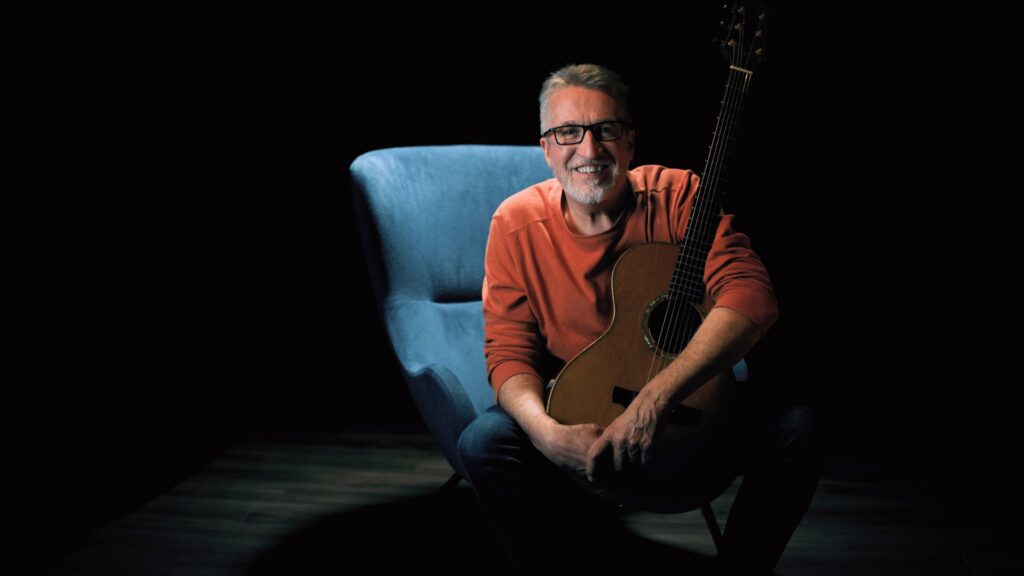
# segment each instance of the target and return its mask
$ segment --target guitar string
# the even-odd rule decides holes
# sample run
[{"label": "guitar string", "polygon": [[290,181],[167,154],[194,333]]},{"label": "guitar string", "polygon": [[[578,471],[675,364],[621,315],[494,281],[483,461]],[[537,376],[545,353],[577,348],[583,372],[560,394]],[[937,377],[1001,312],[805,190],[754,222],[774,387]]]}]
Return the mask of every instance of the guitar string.
[{"label": "guitar string", "polygon": [[[665,355],[656,353],[652,355],[651,363],[645,382],[649,382],[667,366],[671,361],[668,357],[676,350],[680,332],[679,318],[687,304],[682,296],[684,292],[684,286],[680,284],[680,280],[686,277],[685,271],[681,278],[678,273],[684,268],[689,240],[696,232],[696,223],[699,217],[698,211],[701,207],[698,202],[704,191],[701,186],[699,193],[691,204],[691,211],[688,218],[688,223],[681,240],[679,250],[676,255],[676,262],[668,288],[665,313],[660,326],[656,346],[666,353]],[[709,151],[713,150],[720,130],[716,128]],[[716,121],[721,122],[722,118],[720,113]],[[710,156],[706,164],[710,161]]]},{"label": "guitar string", "polygon": [[[694,200],[689,222],[677,260],[677,270],[681,265],[694,267],[692,255],[696,243],[698,255],[711,245],[703,240],[710,237],[712,243],[720,220],[721,210],[718,187],[722,173],[729,167],[726,163],[729,144],[738,128],[738,119],[742,112],[741,106],[749,85],[750,74],[731,67],[723,101],[723,110],[719,117],[706,165],[706,179],[707,185]],[[683,274],[681,286],[674,274],[672,283],[681,295],[674,297],[670,286],[665,322],[661,325],[658,342],[674,350],[677,344],[685,346],[696,327],[691,324],[699,315],[690,312],[691,306],[682,296],[686,294],[703,292],[703,271],[695,277],[692,270],[690,274]],[[648,376],[648,382],[669,363],[670,359],[654,354]],[[741,32],[738,50],[734,54],[745,55]],[[666,325],[669,331],[668,340],[664,340]],[[713,223],[716,230],[708,230]],[[706,267],[706,253],[703,262]],[[746,27],[741,23],[741,31]]]},{"label": "guitar string", "polygon": [[[721,217],[722,209],[720,188],[726,183],[721,177],[728,174],[730,146],[738,133],[743,110],[744,97],[748,92],[752,74],[730,67],[729,77],[723,102],[723,120],[717,128],[714,140],[717,144],[709,153],[704,182],[708,185],[695,201],[702,203],[693,221],[695,234],[687,234],[687,239],[710,239],[709,243],[699,247],[698,253],[702,253],[705,245],[710,252]],[[697,314],[686,314],[682,332],[675,334],[673,342],[683,342],[683,338],[691,337],[701,322]],[[741,22],[737,50],[733,53],[741,56],[732,62],[749,70],[749,64],[752,54],[748,54],[743,43],[746,22]],[[685,276],[684,294],[704,294],[703,268],[700,275]],[[706,252],[702,264],[706,267]],[[698,326],[690,325],[696,319]],[[686,302],[680,306],[690,307]],[[691,244],[687,249],[693,249]]]},{"label": "guitar string", "polygon": [[[749,47],[743,44],[747,38],[747,11],[740,13],[740,21],[737,44],[734,54],[739,56],[734,63],[744,70],[738,70],[731,66],[727,92],[724,102],[726,106],[724,113],[728,119],[724,124],[725,132],[723,136],[725,144],[717,148],[718,159],[708,170],[710,192],[705,198],[707,205],[700,215],[706,218],[701,224],[697,238],[708,238],[707,248],[709,252],[717,235],[717,229],[721,222],[723,194],[718,187],[727,187],[727,181],[723,180],[723,176],[730,176],[731,160],[729,154],[734,151],[733,146],[740,130],[745,100],[752,79],[751,64],[754,54],[752,50],[754,43]],[[703,269],[700,277],[694,280],[700,284],[693,286],[693,293],[704,292]],[[691,335],[689,322],[697,318],[696,314],[687,315],[687,323],[683,336]],[[759,19],[757,26],[759,31],[762,22]],[[703,264],[706,269],[706,253]],[[699,326],[692,328],[695,332]]]},{"label": "guitar string", "polygon": [[[737,70],[731,66],[723,100],[722,120],[716,128],[715,145],[709,153],[705,176],[706,188],[695,200],[701,204],[699,212],[695,212],[695,233],[686,235],[691,242],[706,239],[710,241],[698,245],[696,253],[701,256],[699,265],[691,255],[695,248],[691,245],[686,247],[691,251],[685,257],[691,266],[701,266],[699,277],[695,269],[690,276],[684,276],[684,294],[703,294],[706,290],[703,280],[706,264],[706,257],[713,244],[721,218],[721,189],[726,183],[722,176],[728,174],[730,149],[738,131],[743,100],[751,74]],[[682,338],[692,338],[702,320],[694,313],[686,313],[681,333],[675,334],[676,342],[682,342]],[[745,23],[741,21],[737,50],[733,54],[745,55],[743,43]],[[734,57],[731,64],[744,64]],[[689,303],[682,306],[690,307]]]},{"label": "guitar string", "polygon": [[[693,237],[700,234],[701,224],[702,197],[709,196],[701,186],[692,204],[687,226],[681,242],[668,292],[664,318],[659,329],[657,344],[661,349],[670,353],[675,351],[677,343],[682,344],[681,337],[689,328],[689,315],[684,314],[689,303],[684,298],[688,286],[685,281],[687,274],[685,268]],[[671,362],[670,358],[657,353],[653,355],[646,382],[649,382]],[[723,131],[721,127],[726,109],[723,105],[723,110],[719,115],[706,162],[706,168],[710,168],[716,143]],[[684,325],[680,321],[680,316],[688,318]],[[726,82],[726,95],[728,94],[729,82]],[[681,270],[685,270],[682,275],[676,274]]]},{"label": "guitar string", "polygon": [[[710,151],[703,182],[707,185],[700,189],[693,208],[692,232],[686,235],[687,241],[680,254],[683,265],[690,273],[682,276],[680,289],[682,294],[703,300],[703,295],[706,290],[703,280],[707,254],[714,237],[716,221],[720,219],[720,208],[719,187],[722,183],[721,178],[726,169],[726,156],[735,124],[736,104],[739,95],[736,88],[737,76],[731,71],[723,99],[723,108],[716,131],[714,144]],[[677,304],[671,341],[681,346],[690,339],[699,327],[701,320],[694,307],[700,303],[680,299]]]},{"label": "guitar string", "polygon": [[[680,295],[672,300],[671,313],[667,322],[670,333],[668,341],[674,345],[683,345],[696,328],[693,324],[696,316],[687,297],[703,293],[703,270],[698,277],[696,267],[704,250],[702,243],[708,236],[708,228],[715,214],[718,178],[722,165],[722,159],[730,136],[735,96],[735,74],[731,71],[723,96],[722,106],[705,166],[705,174],[691,208],[690,220],[677,260],[677,270],[682,269],[685,273],[676,279],[676,292]],[[661,359],[664,365],[668,359]]]},{"label": "guitar string", "polygon": [[[673,274],[672,288],[669,292],[669,304],[664,325],[668,326],[669,334],[668,340],[662,340],[671,351],[682,351],[691,336],[693,314],[691,304],[688,300],[689,295],[697,293],[697,282],[702,281],[703,273],[698,280],[690,280],[697,271],[685,268],[689,265],[692,268],[696,259],[691,256],[695,244],[705,237],[706,215],[713,209],[715,190],[713,172],[716,166],[716,151],[722,148],[721,144],[725,129],[729,124],[729,100],[733,79],[731,67],[722,99],[722,107],[716,125],[705,166],[705,173],[691,205],[691,211],[681,246],[677,255],[676,272],[683,272],[680,278]],[[671,361],[667,357],[660,357],[658,373]]]}]

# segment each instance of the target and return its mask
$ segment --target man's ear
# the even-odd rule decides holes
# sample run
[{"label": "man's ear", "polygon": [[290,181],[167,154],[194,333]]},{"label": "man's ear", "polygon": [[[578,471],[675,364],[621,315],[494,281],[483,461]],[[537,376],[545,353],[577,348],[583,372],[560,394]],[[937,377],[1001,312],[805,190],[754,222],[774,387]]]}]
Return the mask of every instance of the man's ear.
[{"label": "man's ear", "polygon": [[553,169],[549,153],[548,147],[548,143],[545,137],[541,137],[539,143],[541,147],[544,154],[545,161],[549,168]]}]

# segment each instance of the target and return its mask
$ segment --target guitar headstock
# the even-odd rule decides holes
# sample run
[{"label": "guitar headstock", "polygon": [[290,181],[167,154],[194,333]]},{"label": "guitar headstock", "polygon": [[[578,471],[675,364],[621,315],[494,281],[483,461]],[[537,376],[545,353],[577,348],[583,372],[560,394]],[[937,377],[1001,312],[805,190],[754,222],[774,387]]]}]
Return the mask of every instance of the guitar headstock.
[{"label": "guitar headstock", "polygon": [[748,70],[763,62],[766,56],[765,45],[767,20],[765,7],[763,2],[735,0],[730,8],[728,4],[723,6],[724,14],[720,25],[723,29],[719,40],[723,53],[728,57],[731,64]]}]

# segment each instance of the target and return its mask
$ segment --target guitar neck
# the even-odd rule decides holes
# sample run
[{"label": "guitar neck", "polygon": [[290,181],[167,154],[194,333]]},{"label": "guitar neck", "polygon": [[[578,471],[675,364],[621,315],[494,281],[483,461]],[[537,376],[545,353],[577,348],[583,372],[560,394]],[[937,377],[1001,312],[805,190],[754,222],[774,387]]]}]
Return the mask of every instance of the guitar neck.
[{"label": "guitar neck", "polygon": [[758,13],[754,26],[748,26],[747,17],[751,12],[747,9],[734,7],[730,33],[736,35],[723,41],[722,48],[730,58],[730,65],[719,112],[708,155],[687,225],[670,287],[671,294],[691,302],[702,302],[705,290],[703,279],[705,264],[721,218],[723,200],[739,131],[741,119],[753,74],[752,63],[763,59],[764,12]]}]

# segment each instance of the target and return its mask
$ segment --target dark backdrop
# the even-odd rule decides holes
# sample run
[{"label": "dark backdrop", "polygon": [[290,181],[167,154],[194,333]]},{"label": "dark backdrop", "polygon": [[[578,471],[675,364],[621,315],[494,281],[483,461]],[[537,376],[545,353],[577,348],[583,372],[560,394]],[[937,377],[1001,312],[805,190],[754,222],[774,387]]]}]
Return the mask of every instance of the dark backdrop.
[{"label": "dark backdrop", "polygon": [[[72,543],[85,529],[171,485],[222,447],[253,432],[274,431],[423,430],[393,361],[374,309],[351,208],[347,167],[358,154],[381,147],[454,143],[537,144],[537,94],[545,75],[566,63],[596,61],[617,70],[632,86],[638,135],[637,162],[702,169],[727,68],[714,42],[716,11],[683,7],[671,26],[604,39],[599,27],[585,24],[525,24],[513,33],[496,33],[489,20],[476,26],[372,28],[373,43],[343,33],[360,23],[346,22],[337,33],[270,35],[265,27],[223,26],[185,50],[159,48],[143,59],[112,47],[118,64],[91,74],[92,84],[132,88],[90,97],[108,119],[90,127],[104,135],[80,154],[82,192],[58,212],[61,240],[49,259],[59,281],[50,293],[43,320],[58,352],[53,372],[67,390],[43,401],[50,408],[43,434],[57,515],[75,518],[65,526]],[[920,245],[930,240],[915,222],[915,200],[899,194],[908,177],[880,173],[877,103],[865,84],[875,73],[856,66],[839,75],[784,39],[788,27],[773,24],[768,59],[755,73],[729,206],[772,272],[783,316],[750,359],[755,372],[786,383],[787,394],[823,405],[830,424],[832,457],[867,461],[946,496],[981,486],[987,472],[1007,472],[1005,442],[996,423],[1011,409],[991,406],[1000,384],[981,377],[967,384],[949,381],[954,346],[937,337],[933,309],[921,305],[935,281]]]}]

